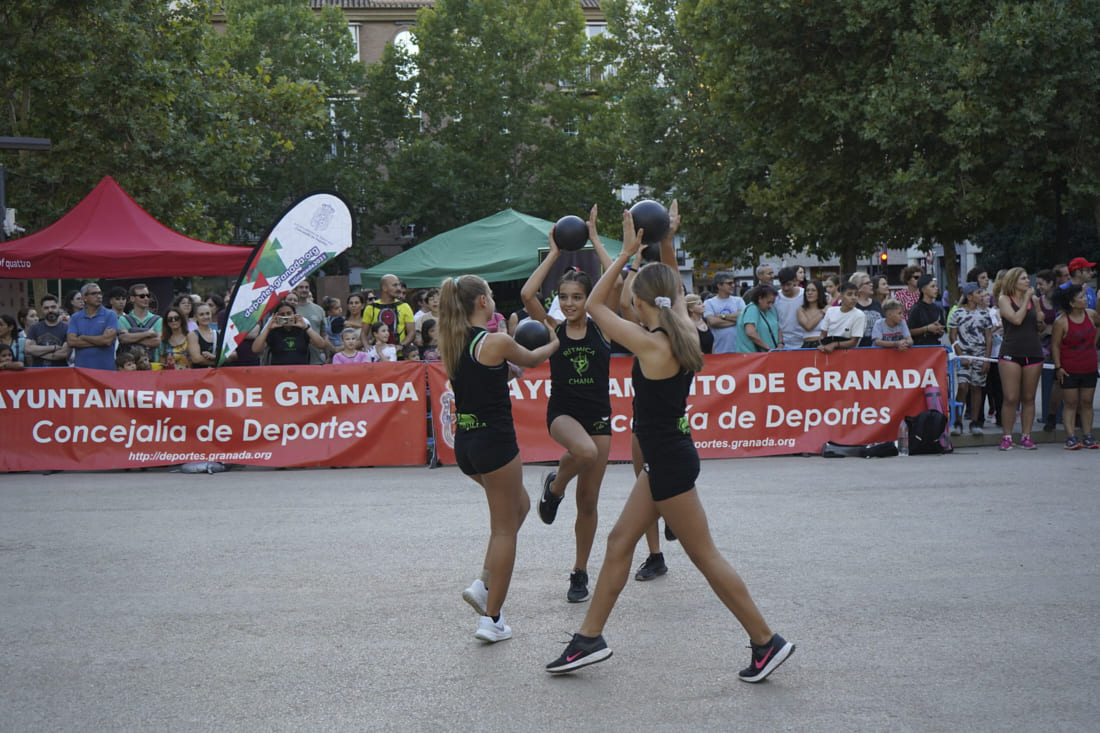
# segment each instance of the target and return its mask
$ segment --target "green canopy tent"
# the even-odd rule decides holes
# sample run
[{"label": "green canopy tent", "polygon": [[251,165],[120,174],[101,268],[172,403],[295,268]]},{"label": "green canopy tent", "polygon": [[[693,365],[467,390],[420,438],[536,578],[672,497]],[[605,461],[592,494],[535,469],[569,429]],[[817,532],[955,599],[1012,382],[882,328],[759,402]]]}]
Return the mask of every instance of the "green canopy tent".
[{"label": "green canopy tent", "polygon": [[[393,273],[411,288],[436,287],[444,278],[475,273],[490,282],[525,280],[541,262],[540,250],[546,251],[552,222],[507,209],[498,213],[433,237],[406,251],[362,272],[361,279],[364,288],[377,288],[381,277]],[[598,264],[593,268],[588,264],[597,262],[590,246],[576,253],[563,253],[561,260],[564,266],[576,265],[598,278]],[[610,256],[615,257],[621,250],[621,241],[600,237]]]}]

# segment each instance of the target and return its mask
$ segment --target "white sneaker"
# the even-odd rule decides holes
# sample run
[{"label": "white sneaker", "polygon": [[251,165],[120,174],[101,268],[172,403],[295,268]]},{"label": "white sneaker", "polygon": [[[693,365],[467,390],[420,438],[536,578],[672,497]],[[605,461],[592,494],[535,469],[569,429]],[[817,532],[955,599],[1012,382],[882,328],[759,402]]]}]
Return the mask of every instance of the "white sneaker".
[{"label": "white sneaker", "polygon": [[955,424],[951,430],[951,436],[962,436],[962,426],[959,424]]},{"label": "white sneaker", "polygon": [[479,578],[474,581],[469,587],[462,592],[461,597],[481,616],[486,615],[487,597],[488,591],[483,581]]},{"label": "white sneaker", "polygon": [[972,424],[970,428],[970,433],[975,436],[980,436],[984,435],[984,431],[982,427],[977,425]]},{"label": "white sneaker", "polygon": [[475,637],[481,640],[492,643],[504,640],[510,639],[512,635],[510,627],[503,623],[503,619],[495,623],[490,616],[481,616]]}]

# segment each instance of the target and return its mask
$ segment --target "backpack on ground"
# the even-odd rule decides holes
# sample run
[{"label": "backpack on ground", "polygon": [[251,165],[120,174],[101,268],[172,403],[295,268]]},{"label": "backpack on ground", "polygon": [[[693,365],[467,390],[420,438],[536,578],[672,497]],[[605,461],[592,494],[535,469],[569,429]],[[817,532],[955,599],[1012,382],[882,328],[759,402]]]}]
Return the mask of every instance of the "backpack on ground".
[{"label": "backpack on ground", "polygon": [[934,454],[943,453],[945,449],[941,439],[947,429],[947,418],[941,411],[928,409],[915,416],[906,416],[905,420],[908,428],[909,455]]}]

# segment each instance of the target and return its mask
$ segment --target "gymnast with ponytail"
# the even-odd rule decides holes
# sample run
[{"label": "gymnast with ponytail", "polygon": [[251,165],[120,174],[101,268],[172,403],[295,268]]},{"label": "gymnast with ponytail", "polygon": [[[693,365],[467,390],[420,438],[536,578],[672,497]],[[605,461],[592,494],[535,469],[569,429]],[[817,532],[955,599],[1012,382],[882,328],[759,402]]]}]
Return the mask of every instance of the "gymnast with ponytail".
[{"label": "gymnast with ponytail", "polygon": [[439,350],[454,393],[456,424],[454,451],[459,469],[484,488],[489,508],[490,534],[481,575],[461,595],[480,615],[476,638],[491,643],[511,638],[512,630],[501,618],[501,609],[509,587],[515,559],[517,534],[529,510],[530,500],[523,485],[522,464],[514,429],[508,383],[513,367],[527,368],[541,365],[558,347],[558,339],[551,328],[548,343],[534,350],[526,349],[505,332],[489,333],[484,327],[496,309],[489,283],[474,274],[444,280],[440,289]]},{"label": "gymnast with ponytail", "polygon": [[634,548],[649,526],[660,516],[677,536],[689,558],[750,637],[751,657],[749,666],[737,675],[745,682],[761,682],[791,655],[795,646],[773,632],[754,603],[742,579],[715,546],[695,484],[701,466],[686,416],[686,400],[696,372],[702,368],[703,360],[695,327],[683,316],[681,283],[676,270],[662,263],[646,264],[628,282],[638,323],[623,318],[605,304],[616,278],[640,247],[643,231],[636,231],[629,211],[623,213],[623,246],[621,254],[596,285],[588,299],[588,313],[608,338],[624,345],[635,355],[632,373],[635,429],[645,464],[608,539],[606,553],[585,618],[560,657],[545,667],[552,674],[569,672],[606,659],[613,655],[601,633],[628,579]]}]

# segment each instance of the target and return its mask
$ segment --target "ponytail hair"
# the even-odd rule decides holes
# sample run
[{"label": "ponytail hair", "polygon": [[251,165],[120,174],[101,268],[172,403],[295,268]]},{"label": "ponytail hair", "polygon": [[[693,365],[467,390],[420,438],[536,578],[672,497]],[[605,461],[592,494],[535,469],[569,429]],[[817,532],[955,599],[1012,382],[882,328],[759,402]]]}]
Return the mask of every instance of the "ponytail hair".
[{"label": "ponytail hair", "polygon": [[440,288],[439,318],[438,329],[440,355],[449,376],[452,380],[456,376],[461,360],[462,352],[466,345],[469,320],[475,309],[477,300],[481,295],[489,295],[489,286],[482,278],[475,275],[463,275],[456,278],[448,278],[443,281]]},{"label": "ponytail hair", "polygon": [[632,291],[634,296],[658,309],[659,324],[669,339],[673,357],[685,371],[700,372],[704,364],[698,336],[696,329],[673,311],[672,304],[680,295],[682,284],[676,272],[667,265],[658,262],[644,265],[638,272],[632,283]]}]

